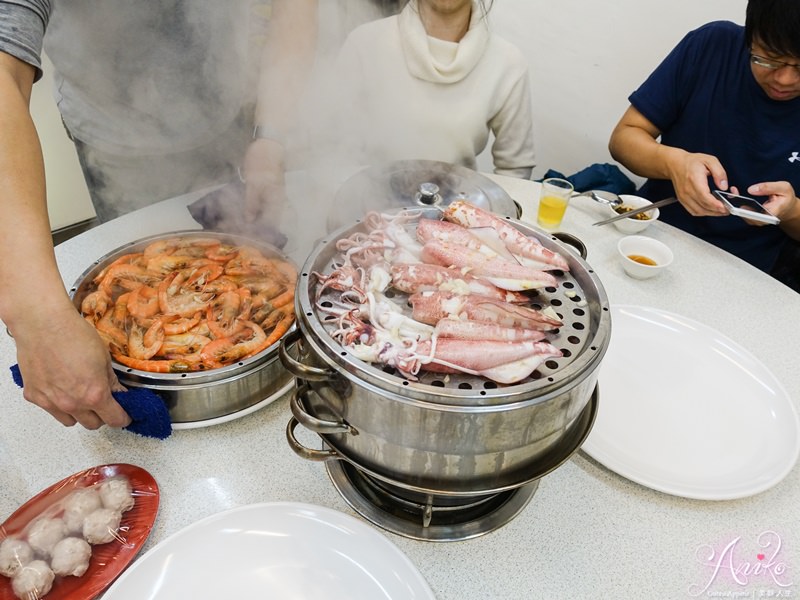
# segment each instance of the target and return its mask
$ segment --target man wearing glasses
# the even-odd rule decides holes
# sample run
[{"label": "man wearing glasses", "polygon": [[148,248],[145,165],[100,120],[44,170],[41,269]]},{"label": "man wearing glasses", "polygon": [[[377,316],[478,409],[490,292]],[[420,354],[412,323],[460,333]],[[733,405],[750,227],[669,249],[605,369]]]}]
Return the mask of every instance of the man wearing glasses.
[{"label": "man wearing glasses", "polygon": [[[613,157],[633,172],[648,179],[638,193],[653,200],[676,196],[681,203],[662,208],[661,219],[735,254],[800,291],[800,203],[796,192],[800,187],[800,0],[749,0],[744,28],[731,22],[712,22],[688,34],[641,86],[629,97],[630,105],[612,133],[609,148]],[[782,220],[777,228],[730,216],[711,190],[730,190],[761,198],[766,209]]]}]

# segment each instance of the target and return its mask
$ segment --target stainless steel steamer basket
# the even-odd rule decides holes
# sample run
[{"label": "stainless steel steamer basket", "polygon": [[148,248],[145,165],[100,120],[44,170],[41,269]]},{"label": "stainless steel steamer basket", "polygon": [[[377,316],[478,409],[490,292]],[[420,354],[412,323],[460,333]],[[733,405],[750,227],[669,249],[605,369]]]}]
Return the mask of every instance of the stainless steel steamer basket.
[{"label": "stainless steel steamer basket", "polygon": [[[203,372],[173,373],[155,373],[129,368],[112,360],[112,364],[120,382],[127,387],[141,387],[156,391],[166,403],[173,423],[192,423],[229,415],[248,408],[274,395],[288,390],[293,382],[293,376],[283,366],[278,357],[279,344],[275,343],[257,355],[228,366]],[[126,254],[140,252],[153,242],[174,237],[198,237],[219,239],[222,243],[239,246],[248,245],[258,249],[267,256],[279,258],[292,262],[275,247],[258,241],[230,234],[196,230],[188,230],[156,235],[125,244],[100,258],[80,276],[70,290],[70,296],[78,309],[83,299],[91,289],[93,279],[104,268],[118,258]],[[294,345],[290,345],[290,353],[295,354]]]},{"label": "stainless steel steamer basket", "polygon": [[[297,454],[313,460],[344,459],[384,479],[412,488],[443,494],[474,494],[511,488],[527,482],[537,470],[537,461],[561,442],[585,409],[596,386],[599,366],[610,341],[611,321],[607,296],[596,274],[585,261],[557,239],[523,223],[509,218],[509,223],[567,259],[570,272],[555,272],[559,286],[531,293],[531,307],[553,306],[565,324],[549,340],[564,352],[564,358],[548,360],[528,378],[514,385],[503,386],[477,376],[422,373],[418,381],[408,381],[390,369],[361,362],[330,336],[333,325],[314,304],[316,282],[312,272],[329,273],[341,263],[335,241],[366,230],[363,222],[341,229],[320,242],[301,269],[295,303],[302,346],[298,361],[282,352],[283,363],[298,377],[299,385],[290,402],[294,416],[304,426],[320,435],[330,451],[317,451],[296,445],[291,422],[287,434]],[[320,302],[334,302],[333,292],[324,294]]]}]

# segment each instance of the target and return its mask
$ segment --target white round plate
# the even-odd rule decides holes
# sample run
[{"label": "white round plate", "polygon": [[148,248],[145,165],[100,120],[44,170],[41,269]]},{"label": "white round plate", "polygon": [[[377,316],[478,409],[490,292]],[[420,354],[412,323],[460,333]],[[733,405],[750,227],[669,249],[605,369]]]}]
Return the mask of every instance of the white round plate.
[{"label": "white round plate", "polygon": [[232,413],[209,419],[196,421],[178,422],[172,424],[172,430],[184,430],[202,428],[217,425],[238,419],[255,412],[270,404],[290,391],[295,385],[294,378],[283,387],[273,394],[262,400],[244,409]]},{"label": "white round plate", "polygon": [[103,600],[151,600],[189,598],[193,600],[247,598],[274,598],[284,600],[318,600],[322,598],[357,600],[435,600],[430,587],[405,554],[376,529],[353,517],[328,508],[302,503],[264,503],[244,506],[210,516],[187,527],[156,545],[130,566],[103,596]]},{"label": "white round plate", "polygon": [[612,306],[612,337],[599,374],[601,400],[596,423],[582,449],[597,461],[626,478],[656,490],[682,497],[709,500],[733,499],[757,494],[777,484],[791,471],[800,453],[800,422],[789,395],[767,367],[741,346],[713,329],[689,318],[657,309],[635,306]]}]

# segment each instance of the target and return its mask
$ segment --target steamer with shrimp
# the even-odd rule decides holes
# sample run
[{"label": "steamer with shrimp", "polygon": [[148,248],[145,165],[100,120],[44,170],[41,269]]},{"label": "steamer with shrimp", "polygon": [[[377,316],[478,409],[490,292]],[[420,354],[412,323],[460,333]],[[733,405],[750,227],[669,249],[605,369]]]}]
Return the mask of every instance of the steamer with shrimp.
[{"label": "steamer with shrimp", "polygon": [[[561,239],[513,219],[502,218],[459,199],[442,208],[371,213],[320,242],[299,273],[295,303],[299,328],[282,342],[281,359],[299,382],[289,401],[293,416],[287,427],[288,444],[303,458],[325,462],[334,484],[356,510],[386,529],[414,538],[437,540],[464,539],[493,529],[510,517],[471,518],[475,505],[501,502],[514,515],[525,502],[498,500],[524,488],[532,493],[541,477],[567,460],[589,434],[598,405],[597,375],[610,338],[609,300],[591,267]],[[302,444],[296,432],[301,425],[321,437],[321,450]],[[440,515],[467,511],[466,524],[437,524],[437,509]],[[420,523],[410,526],[403,521],[409,511]],[[391,509],[379,496],[391,489]],[[287,351],[294,340],[299,340],[295,357]]]},{"label": "steamer with shrimp", "polygon": [[278,340],[294,327],[294,295],[297,268],[275,247],[239,236],[203,231],[183,231],[149,237],[123,246],[101,258],[81,275],[70,292],[75,305],[107,344],[119,381],[127,387],[145,387],[155,391],[166,401],[173,423],[196,424],[233,414],[286,393],[293,383],[293,376],[284,369],[277,355]]}]

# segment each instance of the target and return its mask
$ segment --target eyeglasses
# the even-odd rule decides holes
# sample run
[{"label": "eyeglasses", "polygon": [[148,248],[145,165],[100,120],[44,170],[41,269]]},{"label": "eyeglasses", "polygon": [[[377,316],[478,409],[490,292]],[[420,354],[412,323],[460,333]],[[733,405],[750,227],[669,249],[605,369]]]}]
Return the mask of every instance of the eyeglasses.
[{"label": "eyeglasses", "polygon": [[751,53],[750,58],[751,62],[757,66],[772,70],[777,70],[786,67],[793,67],[800,72],[800,64],[794,63],[788,63],[781,61],[770,59]]}]

